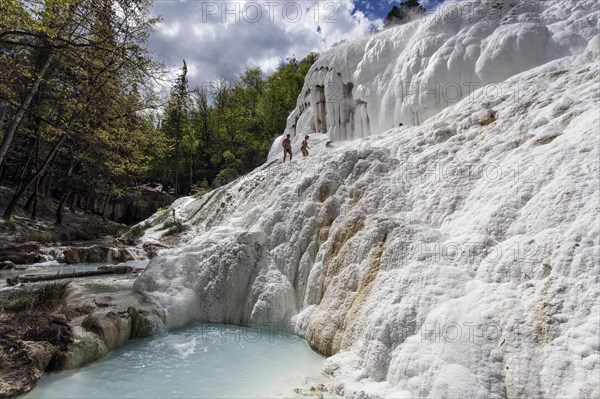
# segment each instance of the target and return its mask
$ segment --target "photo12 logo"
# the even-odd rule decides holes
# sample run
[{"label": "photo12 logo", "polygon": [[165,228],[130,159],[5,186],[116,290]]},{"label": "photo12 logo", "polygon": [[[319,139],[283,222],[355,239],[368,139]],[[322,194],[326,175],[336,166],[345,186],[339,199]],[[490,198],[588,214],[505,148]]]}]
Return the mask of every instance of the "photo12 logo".
[{"label": "photo12 logo", "polygon": [[422,343],[467,344],[479,345],[492,343],[500,347],[506,345],[512,345],[528,343],[536,343],[540,341],[539,331],[536,331],[535,326],[527,325],[519,323],[506,324],[502,325],[499,322],[478,320],[480,321],[451,321],[443,323],[437,322],[424,322],[420,327],[420,338]]},{"label": "photo12 logo", "polygon": [[446,265],[472,264],[481,262],[494,263],[510,259],[520,265],[540,263],[544,248],[540,248],[534,241],[522,243],[516,242],[503,247],[500,243],[496,243],[489,241],[457,242],[435,242],[413,241],[403,241],[396,244],[397,249],[392,256],[392,262],[398,265],[404,265],[408,262],[425,261]]},{"label": "photo12 logo", "polygon": [[516,17],[527,14],[539,14],[542,9],[540,1],[522,0],[511,2],[494,1],[488,2],[473,1],[453,2],[442,3],[437,7],[434,18],[436,23],[455,23],[461,21],[465,21],[472,22],[485,19],[492,21],[499,21],[509,16]]},{"label": "photo12 logo", "polygon": [[446,106],[457,103],[468,97],[468,102],[497,102],[508,100],[514,103],[521,103],[527,100],[530,96],[545,92],[548,87],[542,82],[535,82],[525,80],[506,83],[489,82],[485,83],[477,81],[429,82],[402,82],[399,87],[400,91],[400,97],[404,102],[411,98],[416,98],[419,104],[442,104]]},{"label": "photo12 logo", "polygon": [[516,183],[537,183],[542,170],[539,165],[533,161],[521,163],[507,164],[501,164],[497,162],[483,163],[451,161],[443,164],[437,161],[423,163],[407,162],[403,162],[400,167],[400,172],[394,176],[393,184],[397,184],[402,185],[406,182],[415,180],[423,183],[430,181],[437,184],[440,183],[451,186],[466,186],[478,181],[482,181],[494,184],[504,180]]},{"label": "photo12 logo", "polygon": [[295,343],[303,339],[294,333],[294,328],[292,324],[263,322],[258,324],[250,322],[247,327],[232,327],[231,325],[211,324],[201,325],[200,338],[204,343],[210,342],[217,338],[223,343],[230,341],[238,343],[243,342],[247,344],[253,344],[261,342],[267,342],[272,343],[279,339],[283,339],[287,343]]},{"label": "photo12 logo", "polygon": [[328,2],[280,1],[249,2],[229,1],[218,2],[214,1],[206,1],[202,3],[202,23],[216,22],[227,23],[232,22],[239,23],[243,22],[248,23],[256,23],[266,20],[270,23],[274,23],[279,20],[289,23],[297,23],[304,19],[317,23],[338,23],[339,21],[336,16],[340,9],[340,2],[326,1]]}]

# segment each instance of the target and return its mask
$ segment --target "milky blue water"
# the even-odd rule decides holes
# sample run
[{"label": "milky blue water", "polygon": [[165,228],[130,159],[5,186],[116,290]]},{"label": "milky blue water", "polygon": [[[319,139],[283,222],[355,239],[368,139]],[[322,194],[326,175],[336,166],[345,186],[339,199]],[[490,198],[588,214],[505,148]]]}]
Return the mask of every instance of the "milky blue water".
[{"label": "milky blue water", "polygon": [[311,350],[304,340],[290,334],[265,330],[261,331],[237,327],[202,323],[172,331],[166,336],[135,340],[112,352],[105,358],[77,370],[47,375],[41,380],[36,389],[23,397],[30,398],[207,398],[293,397],[292,389],[319,377],[324,358]]}]

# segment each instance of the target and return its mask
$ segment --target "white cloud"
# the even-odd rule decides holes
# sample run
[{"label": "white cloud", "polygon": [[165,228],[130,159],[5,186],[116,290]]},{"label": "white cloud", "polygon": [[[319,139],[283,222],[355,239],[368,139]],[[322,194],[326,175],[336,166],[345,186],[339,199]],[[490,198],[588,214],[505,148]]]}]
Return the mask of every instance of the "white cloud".
[{"label": "white cloud", "polygon": [[361,11],[356,10],[353,1],[345,0],[338,1],[320,0],[311,1],[289,0],[239,1],[194,1],[188,2],[156,1],[154,7],[154,12],[163,16],[163,20],[148,45],[169,68],[179,68],[184,58],[188,65],[191,85],[214,81],[220,77],[234,78],[248,66],[259,66],[266,71],[274,69],[280,61],[292,55],[300,59],[313,50],[321,52],[342,39],[349,40],[362,36],[371,30],[372,25],[381,26],[381,20],[370,21]]}]

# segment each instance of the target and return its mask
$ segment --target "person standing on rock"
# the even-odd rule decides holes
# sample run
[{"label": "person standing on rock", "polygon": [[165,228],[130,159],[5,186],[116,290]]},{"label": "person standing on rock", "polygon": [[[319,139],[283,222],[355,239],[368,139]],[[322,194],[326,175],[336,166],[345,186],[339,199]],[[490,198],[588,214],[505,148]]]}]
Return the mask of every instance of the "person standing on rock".
[{"label": "person standing on rock", "polygon": [[282,144],[284,151],[284,158],[283,162],[285,162],[288,153],[290,157],[290,163],[292,160],[292,147],[291,143],[290,134],[287,134],[287,137],[283,140]]},{"label": "person standing on rock", "polygon": [[308,141],[309,137],[307,134],[303,142],[302,140],[301,151],[304,157],[308,156],[309,154],[308,149],[310,149],[310,147],[308,147]]}]

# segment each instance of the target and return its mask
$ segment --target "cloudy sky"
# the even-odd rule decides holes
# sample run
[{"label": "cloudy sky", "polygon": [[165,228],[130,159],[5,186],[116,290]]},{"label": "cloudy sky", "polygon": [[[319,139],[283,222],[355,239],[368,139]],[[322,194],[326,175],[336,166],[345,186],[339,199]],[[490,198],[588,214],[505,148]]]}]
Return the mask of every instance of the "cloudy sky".
[{"label": "cloudy sky", "polygon": [[[191,86],[199,86],[221,78],[234,79],[247,67],[259,66],[266,72],[272,71],[281,61],[294,55],[300,60],[311,51],[322,52],[338,41],[356,38],[382,26],[384,17],[393,5],[398,5],[400,1],[388,0],[256,0],[219,1],[203,0],[154,0],[153,14],[161,15],[163,19],[150,40],[149,47],[165,65],[175,71],[185,58],[188,65],[188,74]],[[429,9],[441,0],[420,1]]]}]

